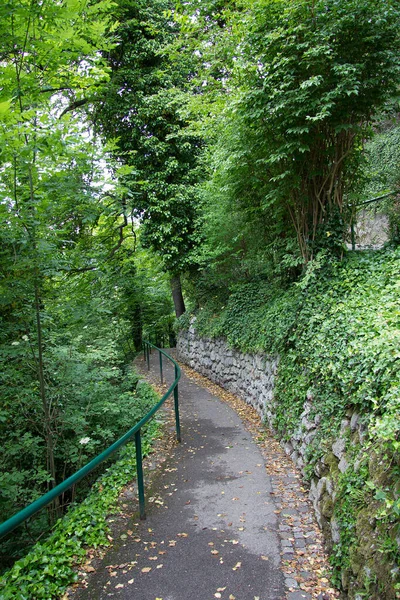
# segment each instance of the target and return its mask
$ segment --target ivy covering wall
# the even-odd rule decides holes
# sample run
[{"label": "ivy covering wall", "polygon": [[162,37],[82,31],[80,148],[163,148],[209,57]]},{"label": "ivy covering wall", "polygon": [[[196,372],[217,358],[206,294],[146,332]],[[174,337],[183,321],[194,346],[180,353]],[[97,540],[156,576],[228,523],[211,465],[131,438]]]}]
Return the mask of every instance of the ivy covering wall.
[{"label": "ivy covering wall", "polygon": [[[339,585],[348,586],[347,575],[361,569],[356,564],[362,555],[367,561],[372,529],[381,559],[374,567],[359,573],[353,586],[353,595],[358,591],[368,598],[396,598],[400,590],[398,568],[400,557],[399,539],[400,529],[400,452],[399,432],[400,402],[399,394],[400,322],[399,281],[400,249],[387,248],[380,251],[351,253],[342,261],[331,261],[321,254],[309,268],[302,281],[281,289],[261,281],[234,287],[225,305],[219,305],[216,297],[197,311],[196,331],[204,337],[224,337],[233,346],[244,352],[261,352],[280,355],[275,394],[275,415],[273,426],[281,439],[288,441],[297,428],[306,401],[312,399],[310,419],[318,414],[321,418],[318,433],[310,443],[306,471],[310,478],[318,461],[329,453],[332,443],[339,435],[342,422],[350,414],[357,413],[367,432],[366,440],[346,439],[351,465],[344,473],[336,472],[339,499],[335,506],[335,517],[340,527],[340,539],[333,548],[332,557]],[[360,540],[360,518],[366,518],[364,533]],[[185,328],[190,320],[190,314],[179,322]]]}]

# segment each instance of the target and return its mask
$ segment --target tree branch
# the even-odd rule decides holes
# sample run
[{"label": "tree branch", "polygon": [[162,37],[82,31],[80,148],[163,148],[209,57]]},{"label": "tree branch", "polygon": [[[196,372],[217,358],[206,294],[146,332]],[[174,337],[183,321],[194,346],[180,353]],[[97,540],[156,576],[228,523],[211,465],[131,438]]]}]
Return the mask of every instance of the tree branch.
[{"label": "tree branch", "polygon": [[89,102],[89,98],[83,98],[85,99],[77,100],[73,102],[63,110],[59,117],[60,118],[66,114],[67,113],[72,111]]}]

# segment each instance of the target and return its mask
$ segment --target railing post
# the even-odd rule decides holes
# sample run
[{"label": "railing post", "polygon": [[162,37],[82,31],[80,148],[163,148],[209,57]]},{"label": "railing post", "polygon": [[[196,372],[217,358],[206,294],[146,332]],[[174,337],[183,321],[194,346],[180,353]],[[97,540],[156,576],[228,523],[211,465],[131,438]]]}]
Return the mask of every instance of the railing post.
[{"label": "railing post", "polygon": [[146,361],[146,344],[147,343],[143,342],[143,352],[144,356],[143,360]]},{"label": "railing post", "polygon": [[161,384],[163,384],[163,364],[162,353],[163,352],[159,351],[159,355],[160,369],[160,376]]},{"label": "railing post", "polygon": [[[174,398],[175,416],[176,426],[177,442],[181,442],[180,420],[179,413],[178,391],[178,384],[177,384],[174,389]],[[178,377],[178,368],[176,364],[175,367],[175,381]]]},{"label": "railing post", "polygon": [[352,250],[354,251],[356,248],[355,229],[354,224],[354,217],[353,215],[351,222],[351,240]]},{"label": "railing post", "polygon": [[146,344],[147,352],[147,367],[149,371],[150,369],[150,357],[149,344]]},{"label": "railing post", "polygon": [[145,503],[144,487],[143,468],[142,455],[141,438],[141,434],[140,430],[135,433],[136,462],[137,472],[138,495],[139,497],[139,502],[140,520],[146,520]]}]

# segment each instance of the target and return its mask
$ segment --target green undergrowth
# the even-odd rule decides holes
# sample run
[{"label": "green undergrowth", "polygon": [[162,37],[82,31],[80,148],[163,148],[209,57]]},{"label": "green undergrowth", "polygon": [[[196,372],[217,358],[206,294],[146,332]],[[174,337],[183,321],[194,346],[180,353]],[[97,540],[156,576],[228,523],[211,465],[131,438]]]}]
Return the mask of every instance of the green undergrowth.
[{"label": "green undergrowth", "polygon": [[[264,281],[234,286],[225,306],[219,306],[212,299],[195,313],[197,333],[206,337],[224,337],[230,345],[244,352],[259,352],[281,355],[276,392],[277,408],[275,425],[281,436],[287,437],[293,432],[302,411],[307,390],[313,401],[313,409],[324,417],[332,434],[348,408],[358,412],[372,425],[376,436],[396,450],[400,449],[398,438],[400,331],[400,249],[389,248],[379,251],[350,253],[341,261],[320,257],[311,265],[302,280],[284,289]],[[180,327],[187,327],[193,315],[186,314],[180,322]]]},{"label": "green undergrowth", "polygon": [[[111,544],[108,538],[109,530],[108,517],[116,511],[118,498],[123,487],[136,477],[135,443],[129,443],[120,451],[118,460],[108,468],[102,476],[95,482],[86,498],[79,504],[71,507],[66,516],[57,522],[51,535],[43,542],[38,542],[27,555],[15,563],[13,567],[0,578],[0,600],[49,600],[59,597],[68,586],[77,581],[76,567],[84,561],[87,548],[95,548]],[[153,439],[159,434],[159,422],[153,419],[142,432],[142,448],[144,456],[149,453]],[[159,399],[148,384],[140,383],[140,395],[153,404]]]},{"label": "green undergrowth", "polygon": [[[322,254],[311,264],[301,280],[284,289],[263,281],[233,286],[228,300],[221,307],[212,299],[196,312],[196,329],[200,335],[208,337],[224,337],[230,345],[244,352],[261,352],[280,356],[279,369],[275,387],[275,428],[281,438],[288,440],[296,429],[307,398],[311,405],[310,419],[318,415],[320,420],[318,434],[309,446],[307,471],[311,477],[317,460],[332,453],[332,441],[338,436],[343,419],[356,412],[370,434],[362,443],[364,455],[356,452],[350,460],[364,464],[354,475],[353,466],[341,476],[335,466],[338,489],[335,517],[342,526],[341,540],[334,550],[333,560],[339,574],[352,566],[366,550],[361,547],[360,536],[372,534],[359,519],[368,506],[372,514],[375,551],[392,565],[400,564],[400,392],[400,248],[389,247],[378,251],[349,252],[342,261],[331,259]],[[398,580],[399,572],[378,573],[367,569],[363,575],[362,568],[357,576],[365,598],[395,598],[388,592],[379,592],[379,576]],[[372,456],[378,456],[380,468],[376,469]],[[347,444],[350,449],[358,441],[348,438]],[[191,318],[187,316],[180,326],[186,328]],[[371,591],[375,584],[377,596]]]}]

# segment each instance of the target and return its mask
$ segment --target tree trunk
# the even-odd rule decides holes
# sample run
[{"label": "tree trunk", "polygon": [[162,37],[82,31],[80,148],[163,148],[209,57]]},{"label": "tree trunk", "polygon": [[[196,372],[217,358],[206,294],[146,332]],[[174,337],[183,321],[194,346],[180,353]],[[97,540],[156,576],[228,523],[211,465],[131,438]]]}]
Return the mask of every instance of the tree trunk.
[{"label": "tree trunk", "polygon": [[140,305],[136,305],[134,308],[132,318],[133,322],[132,327],[133,340],[135,349],[136,352],[140,352],[142,348],[142,311]]},{"label": "tree trunk", "polygon": [[179,275],[171,277],[170,281],[171,285],[172,295],[175,309],[176,317],[178,318],[186,311],[183,297],[182,292],[180,277]]},{"label": "tree trunk", "polygon": [[[43,352],[42,331],[40,311],[40,305],[39,290],[37,280],[35,280],[34,289],[35,297],[35,307],[37,328],[38,348],[38,362],[37,362],[39,386],[44,416],[44,434],[46,443],[47,463],[47,469],[49,470],[51,478],[49,485],[50,490],[57,485],[56,478],[56,473],[54,449],[54,443],[52,425],[51,409],[48,402],[45,387]],[[50,524],[53,525],[61,515],[59,498],[58,497],[53,500],[48,510]],[[35,272],[35,279],[37,275]]]}]

